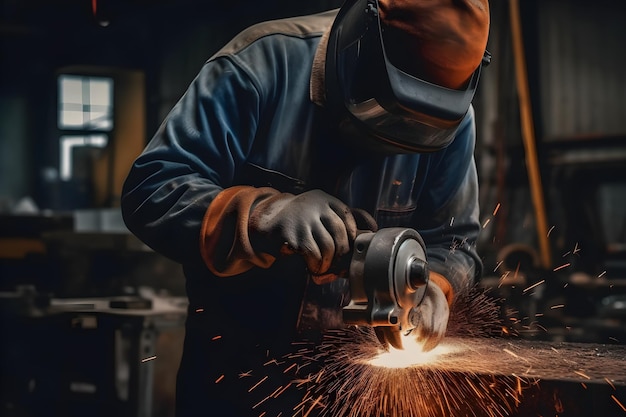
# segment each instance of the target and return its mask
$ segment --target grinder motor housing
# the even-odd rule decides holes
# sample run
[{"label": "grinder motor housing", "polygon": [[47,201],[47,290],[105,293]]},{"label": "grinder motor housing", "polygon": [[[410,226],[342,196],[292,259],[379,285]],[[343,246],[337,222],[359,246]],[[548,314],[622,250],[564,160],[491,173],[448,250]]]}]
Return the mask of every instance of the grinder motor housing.
[{"label": "grinder motor housing", "polygon": [[362,232],[356,237],[348,273],[350,292],[350,302],[342,310],[344,324],[373,326],[379,339],[384,343],[389,342],[393,347],[402,348],[400,336],[408,333],[416,326],[412,312],[423,300],[428,283],[428,268],[424,243],[418,232],[410,228],[393,227],[381,229],[375,232]]}]

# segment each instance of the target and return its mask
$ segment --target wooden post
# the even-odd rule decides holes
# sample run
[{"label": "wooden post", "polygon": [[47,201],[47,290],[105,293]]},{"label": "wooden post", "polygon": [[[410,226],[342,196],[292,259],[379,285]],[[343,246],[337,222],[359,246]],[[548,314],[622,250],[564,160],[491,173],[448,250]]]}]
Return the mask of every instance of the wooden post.
[{"label": "wooden post", "polygon": [[537,155],[534,127],[528,82],[519,8],[519,0],[510,0],[510,19],[517,87],[519,102],[522,137],[525,151],[525,158],[531,194],[535,215],[537,236],[539,247],[541,266],[546,269],[551,269],[551,250],[547,234],[548,230],[543,190]]}]

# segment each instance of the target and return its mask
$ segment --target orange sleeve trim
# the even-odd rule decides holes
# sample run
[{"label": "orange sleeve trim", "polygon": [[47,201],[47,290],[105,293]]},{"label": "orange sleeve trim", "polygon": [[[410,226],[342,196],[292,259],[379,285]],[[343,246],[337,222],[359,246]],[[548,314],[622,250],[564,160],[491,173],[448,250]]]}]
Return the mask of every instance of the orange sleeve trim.
[{"label": "orange sleeve trim", "polygon": [[201,256],[209,270],[218,276],[232,276],[245,272],[255,266],[268,269],[276,259],[272,256],[264,253],[256,253],[250,242],[248,232],[248,221],[252,207],[260,200],[278,193],[275,189],[267,187],[257,188],[250,186],[235,186],[223,190],[215,198],[206,211],[202,223],[199,243]]}]

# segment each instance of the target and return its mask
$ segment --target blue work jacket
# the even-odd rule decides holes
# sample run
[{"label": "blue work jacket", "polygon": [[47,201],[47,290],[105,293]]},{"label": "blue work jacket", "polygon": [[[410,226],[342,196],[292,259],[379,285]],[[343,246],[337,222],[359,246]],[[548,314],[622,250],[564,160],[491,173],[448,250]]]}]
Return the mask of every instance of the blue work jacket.
[{"label": "blue work jacket", "polygon": [[314,15],[261,23],[245,30],[208,60],[132,166],[123,189],[122,208],[125,221],[130,230],[154,250],[184,265],[190,306],[184,353],[179,376],[179,407],[182,415],[193,415],[194,400],[233,408],[233,416],[249,408],[244,399],[231,402],[226,398],[238,389],[245,393],[251,382],[235,375],[267,361],[267,352],[274,348],[277,356],[286,345],[277,342],[292,340],[306,284],[306,270],[303,261],[295,255],[279,259],[268,269],[255,268],[235,277],[215,277],[203,263],[199,250],[199,233],[206,210],[219,192],[234,185],[272,186],[282,192],[299,193],[316,187],[338,197],[349,206],[366,209],[376,218],[379,227],[400,226],[416,228],[427,246],[429,268],[447,277],[458,292],[481,274],[481,263],[474,246],[480,229],[477,176],[474,159],[475,127],[473,108],[465,116],[454,141],[445,149],[434,153],[386,155],[356,149],[337,134],[325,109],[312,102],[310,92],[312,65],[319,41],[332,23],[336,10]]}]

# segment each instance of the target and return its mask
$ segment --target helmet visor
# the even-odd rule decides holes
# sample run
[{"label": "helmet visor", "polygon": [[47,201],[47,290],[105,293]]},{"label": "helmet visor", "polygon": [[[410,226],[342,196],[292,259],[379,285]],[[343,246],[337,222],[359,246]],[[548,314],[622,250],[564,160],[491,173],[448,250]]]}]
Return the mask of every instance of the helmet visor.
[{"label": "helmet visor", "polygon": [[465,90],[456,90],[443,87],[415,77],[397,68],[388,58],[384,47],[382,27],[378,15],[377,0],[357,0],[343,6],[346,13],[339,18],[335,28],[337,35],[334,39],[336,74],[344,105],[353,122],[381,141],[407,151],[427,152],[443,149],[451,143],[458,127],[468,110],[474,95],[480,74],[480,65],[474,72]]}]

